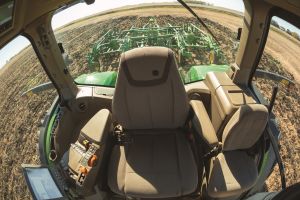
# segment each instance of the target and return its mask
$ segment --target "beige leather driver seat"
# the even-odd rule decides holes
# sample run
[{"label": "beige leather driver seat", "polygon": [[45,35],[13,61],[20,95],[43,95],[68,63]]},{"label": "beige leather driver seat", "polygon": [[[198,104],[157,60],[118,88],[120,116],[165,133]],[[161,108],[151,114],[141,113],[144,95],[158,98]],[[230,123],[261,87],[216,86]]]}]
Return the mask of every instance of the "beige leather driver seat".
[{"label": "beige leather driver seat", "polygon": [[177,197],[193,193],[196,189],[198,182],[197,168],[190,145],[181,127],[183,127],[187,118],[189,107],[188,102],[183,83],[180,78],[174,56],[172,51],[166,48],[160,47],[146,47],[131,50],[122,54],[117,82],[112,107],[113,117],[125,130],[126,140],[123,144],[114,146],[109,166],[109,175],[108,185],[113,192],[126,197],[147,198],[160,198]]}]

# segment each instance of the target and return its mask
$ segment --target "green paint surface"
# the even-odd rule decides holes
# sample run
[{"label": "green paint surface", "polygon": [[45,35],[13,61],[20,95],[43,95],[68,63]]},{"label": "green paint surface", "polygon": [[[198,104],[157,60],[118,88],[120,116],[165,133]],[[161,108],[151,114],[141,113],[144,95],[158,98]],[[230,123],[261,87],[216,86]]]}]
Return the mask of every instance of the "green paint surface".
[{"label": "green paint surface", "polygon": [[[75,81],[77,84],[88,85],[94,85],[103,86],[114,87],[116,83],[117,76],[117,72],[113,71],[108,71],[106,72],[93,72],[89,74],[83,74],[76,78]],[[188,83],[198,81],[204,80],[207,73],[210,72],[226,72],[230,67],[227,65],[220,65],[213,64],[209,65],[202,65],[192,66],[189,70],[185,76],[184,73],[180,73],[182,79],[184,83]]]},{"label": "green paint surface", "polygon": [[202,65],[192,66],[187,73],[184,79],[184,82],[187,83],[203,80],[204,80],[207,73],[210,72],[225,72],[229,70],[231,68],[227,65],[220,65],[213,64],[209,65]]},{"label": "green paint surface", "polygon": [[88,74],[83,74],[76,78],[75,81],[77,84],[90,85],[94,85],[105,86],[114,87],[116,82],[117,74],[117,72],[113,71],[108,71],[106,72],[95,72]]},{"label": "green paint surface", "polygon": [[259,170],[259,177],[261,175],[267,165],[269,157],[269,151],[268,151],[264,154],[263,161],[261,168]]},{"label": "green paint surface", "polygon": [[52,163],[52,162],[49,158],[51,147],[51,135],[53,127],[53,125],[55,121],[57,114],[57,109],[58,111],[57,107],[54,112],[50,117],[51,117],[48,125],[46,134],[47,134],[45,138],[46,138],[45,144],[45,148],[46,158],[49,165],[53,164]]}]

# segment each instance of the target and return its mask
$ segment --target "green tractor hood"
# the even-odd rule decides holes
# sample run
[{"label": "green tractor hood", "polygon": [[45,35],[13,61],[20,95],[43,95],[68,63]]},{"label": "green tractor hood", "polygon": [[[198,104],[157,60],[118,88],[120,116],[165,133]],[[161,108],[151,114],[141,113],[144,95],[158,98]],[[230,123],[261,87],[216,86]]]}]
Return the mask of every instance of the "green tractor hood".
[{"label": "green tractor hood", "polygon": [[[89,74],[83,74],[76,78],[75,81],[77,84],[90,85],[96,85],[114,87],[116,82],[117,74],[117,72],[113,71],[110,71],[106,72],[93,72]],[[227,72],[230,67],[227,65],[221,65],[212,64],[208,65],[202,65],[192,66],[189,70],[186,75],[181,76],[184,82],[185,83],[189,83],[197,81],[204,80],[207,73],[212,71],[217,72]]]},{"label": "green tractor hood", "polygon": [[226,65],[221,65],[211,64],[209,65],[202,65],[192,66],[187,73],[184,78],[184,82],[187,83],[203,80],[204,80],[207,73],[212,71],[215,72],[225,72],[229,70],[230,66]]},{"label": "green tractor hood", "polygon": [[88,74],[83,74],[76,78],[75,81],[77,84],[90,85],[96,85],[114,87],[115,85],[117,76],[117,72],[113,71],[109,71],[105,72],[95,72]]}]

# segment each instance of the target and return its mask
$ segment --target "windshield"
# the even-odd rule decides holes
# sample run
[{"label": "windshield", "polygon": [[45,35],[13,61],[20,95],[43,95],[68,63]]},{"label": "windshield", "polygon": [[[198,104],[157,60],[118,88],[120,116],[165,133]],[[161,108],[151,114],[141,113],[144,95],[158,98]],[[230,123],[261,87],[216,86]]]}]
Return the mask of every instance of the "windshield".
[{"label": "windshield", "polygon": [[[65,50],[63,57],[74,79],[77,84],[106,86],[113,87],[115,86],[119,64],[120,55],[124,52],[136,48],[151,46],[161,46],[171,48],[175,54],[180,75],[184,84],[204,80],[207,72],[212,71],[220,71],[225,72],[229,70],[229,63],[234,62],[234,55],[237,49],[236,33],[228,28],[218,23],[217,19],[212,20],[205,17],[212,14],[215,19],[220,13],[219,20],[223,15],[227,15],[240,21],[241,15],[236,13],[226,14],[212,5],[201,1],[195,1],[187,3],[204,22],[209,29],[208,30],[184,7],[176,1],[151,3],[145,4],[141,0],[141,4],[122,6],[112,9],[102,10],[107,6],[104,0],[101,5],[96,3],[88,6],[94,8],[94,15],[81,18],[60,27],[55,30],[55,35],[58,43],[61,43]],[[57,13],[53,18],[52,25],[54,29],[59,26],[58,19],[62,19],[70,16],[76,16],[81,7],[86,5],[79,4]]]}]

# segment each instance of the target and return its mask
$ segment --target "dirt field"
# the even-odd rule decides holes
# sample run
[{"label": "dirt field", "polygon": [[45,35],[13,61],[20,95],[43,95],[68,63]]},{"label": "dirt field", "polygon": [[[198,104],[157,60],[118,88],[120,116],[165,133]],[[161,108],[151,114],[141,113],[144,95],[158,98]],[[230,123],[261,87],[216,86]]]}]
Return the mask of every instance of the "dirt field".
[{"label": "dirt field", "polygon": [[[296,40],[284,32],[280,30],[276,31],[270,30],[269,36],[266,47],[266,52],[275,58],[280,61],[280,62],[295,79],[300,83],[300,66],[297,64],[299,60],[299,56],[300,42]],[[182,8],[174,8],[170,9],[162,8],[157,8],[153,9],[149,8],[150,9],[136,10],[129,11],[127,10],[115,13],[108,14],[104,16],[96,16],[87,20],[81,21],[77,23],[60,29],[58,32],[66,31],[75,27],[91,24],[107,20],[112,18],[116,18],[124,16],[137,16],[143,17],[159,15],[162,13],[167,13],[172,16],[186,17],[188,16],[193,17]],[[194,9],[199,16],[214,21],[236,33],[238,28],[242,27],[243,22],[243,18],[237,14],[232,15],[225,12],[220,12],[215,10],[209,9]],[[76,39],[80,37],[80,35],[77,35]]]},{"label": "dirt field", "polygon": [[[27,48],[9,62],[5,69],[0,70],[0,111],[1,115],[0,126],[0,147],[1,151],[0,160],[0,172],[1,176],[0,185],[0,199],[29,199],[29,193],[24,183],[24,179],[21,173],[21,163],[38,163],[38,154],[37,147],[38,137],[37,133],[39,124],[46,111],[50,106],[56,94],[54,90],[41,93],[37,95],[20,97],[20,94],[30,88],[48,80],[33,51],[32,48]],[[70,67],[73,74],[77,75],[87,70],[87,62],[85,57],[90,50],[92,44],[110,28],[118,28],[122,29],[129,28],[133,25],[137,26],[148,21],[148,17],[161,14],[163,10],[157,9],[149,9],[147,10],[115,13],[102,17],[95,17],[63,28],[57,31],[57,41],[63,42],[67,53],[72,57],[73,61]],[[299,96],[300,92],[299,86],[288,91],[282,89],[275,107],[275,114],[281,118],[278,118],[279,126],[282,132],[281,149],[281,154],[285,163],[288,185],[292,184],[300,180],[300,172],[299,168],[300,158],[300,145],[299,141],[300,129],[300,100]],[[280,34],[271,31],[270,38],[272,44],[263,57],[259,67],[280,73],[293,79],[299,71],[291,69],[291,66],[297,66],[297,57],[299,53],[299,46]],[[237,28],[242,24],[242,19],[237,16],[229,15],[224,13],[202,10],[199,15],[208,19],[205,20],[209,27],[215,32],[223,47],[226,56],[230,62],[233,62],[235,57],[235,50],[231,48],[235,37]],[[180,24],[190,22],[197,23],[194,19],[190,18],[182,14],[177,13],[181,10],[172,8],[167,11],[168,15],[160,16],[158,23],[162,25],[168,22],[173,24],[176,22]],[[280,189],[280,181],[277,166],[267,182],[269,190],[276,190]],[[257,86],[268,96],[270,96],[270,82],[262,80],[257,80]],[[281,41],[287,43],[280,52],[283,53],[278,56],[278,47],[275,41]],[[167,13],[164,8],[163,13]]]}]

